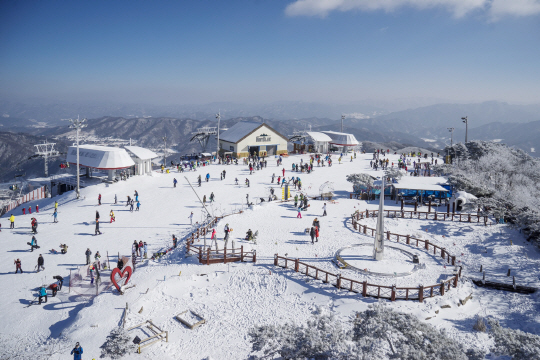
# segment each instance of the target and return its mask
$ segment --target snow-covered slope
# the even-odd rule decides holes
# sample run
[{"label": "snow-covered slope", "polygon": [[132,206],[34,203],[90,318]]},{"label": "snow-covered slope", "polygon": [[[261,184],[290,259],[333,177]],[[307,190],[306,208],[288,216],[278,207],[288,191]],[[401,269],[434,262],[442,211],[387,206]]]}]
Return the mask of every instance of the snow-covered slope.
[{"label": "snow-covered slope", "polygon": [[[274,159],[269,159],[268,167],[250,175],[246,165],[213,165],[199,168],[196,172],[163,174],[135,177],[110,185],[102,184],[82,189],[79,201],[71,193],[30,203],[33,209],[39,203],[40,213],[22,216],[20,207],[15,210],[15,230],[9,230],[8,214],[1,219],[0,279],[4,290],[1,297],[0,358],[40,358],[65,359],[77,340],[84,347],[84,359],[98,358],[105,339],[112,329],[120,324],[126,302],[129,307],[126,328],[150,319],[169,333],[169,340],[144,349],[140,358],[155,359],[243,359],[248,357],[251,349],[247,333],[253,326],[289,322],[305,322],[319,306],[326,307],[345,320],[354,318],[354,312],[364,310],[377,299],[366,298],[273,266],[274,253],[304,261],[347,277],[362,279],[360,275],[336,268],[331,262],[336,250],[344,246],[374,240],[353,230],[349,218],[355,210],[376,209],[378,204],[348,198],[353,185],[344,179],[350,173],[370,172],[374,177],[383,173],[370,170],[370,154],[338,164],[336,155],[333,167],[316,168],[312,174],[290,172],[292,162],[308,161],[308,156],[293,156],[284,159],[284,166],[277,167]],[[399,301],[389,304],[397,310],[411,313],[449,331],[451,336],[469,345],[488,348],[487,335],[473,332],[472,323],[476,314],[498,317],[504,325],[539,334],[538,297],[476,289],[465,277],[477,277],[480,263],[488,270],[487,275],[503,279],[509,266],[520,281],[538,287],[539,251],[526,243],[518,232],[502,225],[487,227],[475,224],[393,219],[386,222],[389,230],[403,234],[420,234],[432,242],[444,244],[463,263],[465,280],[443,297],[428,299],[423,303]],[[85,249],[111,256],[111,265],[116,262],[116,254],[130,255],[133,240],[148,242],[150,254],[171,246],[173,233],[181,240],[178,248],[156,261],[150,260],[138,267],[131,280],[136,286],[120,296],[117,291],[109,290],[92,299],[69,293],[67,284],[70,271],[85,264]],[[185,257],[185,236],[193,229],[188,216],[194,211],[194,222],[204,219],[202,208],[184,176],[193,184],[200,197],[214,193],[217,200],[208,207],[215,216],[223,216],[243,210],[242,214],[226,216],[216,226],[219,238],[223,239],[223,227],[227,222],[232,229],[231,238],[236,246],[257,249],[257,263],[236,263],[205,266],[198,263],[195,257]],[[271,183],[271,175],[281,176],[284,167],[287,177],[300,176],[307,195],[316,196],[322,183],[332,181],[336,196],[334,204],[327,201],[328,217],[321,217],[323,201],[313,200],[300,220],[291,202],[268,202],[246,208],[246,194],[252,202],[260,197],[268,198],[271,187],[281,196],[280,186]],[[55,274],[66,278],[66,287],[46,304],[29,306],[38,286],[51,283]],[[420,277],[389,279],[392,283],[414,285],[437,280],[447,272],[442,263],[429,267]],[[201,314],[207,322],[194,330],[190,330],[175,319],[175,315],[189,309]],[[33,215],[39,222],[37,238],[40,249],[31,253],[26,242],[31,240],[30,219]],[[312,245],[303,229],[310,227],[316,216],[321,222],[320,241]],[[131,213],[123,202],[136,191],[140,194],[141,211]],[[248,229],[260,231],[256,245],[243,240]],[[45,271],[37,273],[33,272],[39,253],[45,257]],[[102,235],[94,236],[95,211],[100,211]],[[59,249],[60,242],[69,245],[68,254],[51,254],[48,249]],[[14,274],[14,258],[22,259],[23,274]],[[58,224],[51,221],[55,199],[59,204]],[[211,174],[211,180],[196,187],[196,177]],[[465,305],[457,308],[457,302],[472,293],[474,298]],[[110,209],[116,213],[116,223],[107,222]],[[397,203],[387,200],[386,208],[400,208]],[[98,194],[102,194],[102,206],[97,205]],[[220,173],[226,169],[226,178],[220,181]],[[250,188],[243,185],[246,178],[250,179]],[[373,227],[372,219],[365,219],[366,224]],[[397,156],[391,155],[390,160],[397,164]],[[450,305],[451,309],[440,309],[440,305]],[[173,177],[180,182],[173,188]],[[120,203],[113,204],[116,193]],[[132,333],[143,337],[139,329]]]}]

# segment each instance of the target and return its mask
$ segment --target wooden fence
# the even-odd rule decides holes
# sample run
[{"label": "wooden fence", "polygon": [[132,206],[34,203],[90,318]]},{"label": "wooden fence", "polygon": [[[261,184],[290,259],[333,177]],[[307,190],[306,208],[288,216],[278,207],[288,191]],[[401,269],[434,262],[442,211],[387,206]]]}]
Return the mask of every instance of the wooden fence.
[{"label": "wooden fence", "polygon": [[42,186],[18,198],[13,200],[4,206],[0,211],[0,217],[6,213],[11,211],[20,205],[30,201],[41,199],[46,197],[46,187]]},{"label": "wooden fence", "polygon": [[[483,222],[485,226],[489,225],[493,225],[493,222],[489,219],[487,215],[468,214],[457,214],[449,212],[440,213],[434,212],[408,211],[401,210],[383,210],[386,214],[387,217],[416,219],[421,219],[441,221],[455,221],[471,223],[478,223]],[[367,210],[355,213],[353,216],[357,220],[365,218],[374,217],[378,217],[378,210]]]},{"label": "wooden fence", "polygon": [[328,283],[340,289],[360,294],[364,297],[372,297],[388,299],[392,301],[399,300],[417,300],[422,303],[424,298],[444,295],[452,287],[457,287],[458,280],[461,276],[461,266],[458,273],[448,279],[438,284],[428,286],[408,287],[400,287],[371,284],[366,281],[361,282],[356,280],[343,277],[339,274],[335,274],[306,263],[301,262],[297,259],[286,258],[275,254],[274,259],[274,265],[287,269],[290,268],[297,272],[309,277]]},{"label": "wooden fence", "polygon": [[212,221],[205,226],[198,229],[190,234],[186,241],[186,253],[196,255],[200,263],[208,265],[218,263],[238,262],[237,261],[243,262],[249,260],[256,263],[256,250],[249,251],[244,251],[243,244],[240,248],[234,249],[228,249],[212,250],[210,246],[206,246],[195,245],[195,241],[200,241],[200,238],[210,234],[210,229],[218,222],[220,218],[216,217]]}]

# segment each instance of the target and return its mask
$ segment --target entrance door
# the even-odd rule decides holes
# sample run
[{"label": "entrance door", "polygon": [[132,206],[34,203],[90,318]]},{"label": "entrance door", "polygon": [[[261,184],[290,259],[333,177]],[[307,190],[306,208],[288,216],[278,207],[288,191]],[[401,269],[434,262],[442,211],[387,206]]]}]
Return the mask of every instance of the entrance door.
[{"label": "entrance door", "polygon": [[277,145],[267,145],[266,147],[267,151],[267,155],[269,156],[276,155],[277,151]]},{"label": "entrance door", "polygon": [[258,156],[259,154],[259,146],[250,146],[248,150],[250,155],[253,155]]}]

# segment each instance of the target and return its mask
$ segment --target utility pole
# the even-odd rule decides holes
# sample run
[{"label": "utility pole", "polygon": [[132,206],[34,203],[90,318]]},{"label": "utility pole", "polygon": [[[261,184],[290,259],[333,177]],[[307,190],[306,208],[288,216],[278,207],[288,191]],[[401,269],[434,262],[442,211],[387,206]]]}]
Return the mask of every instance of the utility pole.
[{"label": "utility pole", "polygon": [[165,136],[162,138],[164,142],[164,167],[168,166],[167,165],[166,159],[167,149],[166,145],[167,137]]},{"label": "utility pole", "polygon": [[76,120],[72,119],[68,119],[71,123],[70,128],[72,128],[76,129],[76,147],[77,145],[76,152],[77,161],[76,176],[77,179],[76,196],[78,200],[80,197],[80,171],[79,166],[80,168],[79,161],[79,133],[81,129],[87,127],[87,125],[85,122],[88,120],[85,118],[81,120],[80,121],[79,115]]},{"label": "utility pole", "polygon": [[221,119],[220,111],[216,114],[217,122],[218,120],[217,135],[217,144],[216,161],[219,157],[219,152],[220,146],[219,142],[220,126],[220,117]]},{"label": "utility pole", "polygon": [[466,142],[467,144],[468,138],[468,117],[466,116],[461,118],[462,120],[466,125],[465,144]]},{"label": "utility pole", "polygon": [[341,115],[341,132],[343,132],[343,122],[345,118],[345,115]]},{"label": "utility pole", "polygon": [[451,134],[451,148],[453,145],[453,134],[454,128],[447,128]]}]

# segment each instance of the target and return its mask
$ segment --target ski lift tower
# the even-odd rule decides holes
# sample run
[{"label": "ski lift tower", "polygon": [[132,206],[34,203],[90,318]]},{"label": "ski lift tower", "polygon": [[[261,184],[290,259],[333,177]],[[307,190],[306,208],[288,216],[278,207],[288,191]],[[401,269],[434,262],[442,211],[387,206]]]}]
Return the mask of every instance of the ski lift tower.
[{"label": "ski lift tower", "polygon": [[78,200],[80,197],[80,175],[79,152],[79,134],[81,129],[87,127],[87,122],[86,124],[87,119],[85,118],[81,120],[78,115],[77,119],[66,119],[71,122],[70,128],[76,129],[76,143],[77,167],[76,171],[77,181],[76,196]]},{"label": "ski lift tower", "polygon": [[190,142],[198,141],[202,148],[202,152],[206,152],[209,140],[211,135],[217,135],[217,127],[201,127],[203,128],[198,128],[197,131],[192,133],[193,136],[190,140]]},{"label": "ski lift tower", "polygon": [[48,159],[49,157],[58,156],[59,152],[54,149],[56,143],[48,143],[46,140],[44,143],[40,144],[34,145],[36,148],[36,155],[44,158],[44,169],[45,177],[48,177]]}]

